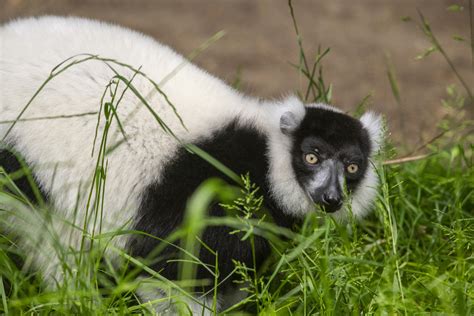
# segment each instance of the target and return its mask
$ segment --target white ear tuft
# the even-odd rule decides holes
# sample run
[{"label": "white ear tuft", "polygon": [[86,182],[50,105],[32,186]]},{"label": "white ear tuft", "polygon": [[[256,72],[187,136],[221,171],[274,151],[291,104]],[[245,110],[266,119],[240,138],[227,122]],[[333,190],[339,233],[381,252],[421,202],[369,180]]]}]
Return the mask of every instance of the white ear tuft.
[{"label": "white ear tuft", "polygon": [[298,126],[298,119],[297,119],[295,114],[289,111],[285,112],[284,112],[280,118],[280,128],[283,134],[288,135],[290,135]]},{"label": "white ear tuft", "polygon": [[379,115],[369,111],[364,114],[360,119],[361,122],[366,130],[368,131],[372,147],[372,153],[377,152],[382,144],[383,138],[383,121],[381,115]]}]

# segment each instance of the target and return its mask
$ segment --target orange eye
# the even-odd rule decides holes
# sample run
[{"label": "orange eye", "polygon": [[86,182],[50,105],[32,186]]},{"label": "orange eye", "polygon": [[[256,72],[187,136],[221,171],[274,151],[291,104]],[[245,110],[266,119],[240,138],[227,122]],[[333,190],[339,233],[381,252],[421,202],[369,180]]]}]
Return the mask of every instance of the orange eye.
[{"label": "orange eye", "polygon": [[305,160],[308,164],[312,164],[313,165],[318,163],[318,158],[315,154],[311,153],[309,153],[305,155]]},{"label": "orange eye", "polygon": [[359,168],[357,164],[349,164],[347,167],[347,171],[352,174],[356,173],[357,172]]}]

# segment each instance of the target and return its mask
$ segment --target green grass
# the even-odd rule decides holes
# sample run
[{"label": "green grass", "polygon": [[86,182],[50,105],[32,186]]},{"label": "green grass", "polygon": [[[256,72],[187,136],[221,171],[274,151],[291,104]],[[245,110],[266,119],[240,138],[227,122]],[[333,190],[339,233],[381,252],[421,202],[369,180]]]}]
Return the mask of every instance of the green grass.
[{"label": "green grass", "polygon": [[[135,278],[140,271],[147,271],[152,277],[146,282],[168,290],[169,296],[161,300],[189,298],[189,289],[201,281],[192,279],[199,260],[196,256],[200,247],[205,247],[197,237],[207,225],[228,225],[250,243],[256,235],[263,236],[271,242],[274,252],[259,272],[236,262],[235,273],[240,276],[247,298],[225,312],[233,314],[287,315],[342,314],[454,314],[465,315],[474,314],[474,181],[472,124],[463,113],[466,106],[472,106],[472,95],[468,85],[461,85],[465,93],[458,93],[452,86],[448,86],[448,97],[442,103],[454,113],[440,124],[441,136],[421,147],[427,155],[405,163],[398,161],[381,164],[398,151],[388,149],[379,158],[378,171],[381,183],[373,213],[360,223],[352,220],[343,225],[322,214],[310,214],[302,226],[293,231],[277,227],[265,219],[258,190],[247,177],[240,178],[196,147],[188,147],[235,180],[232,186],[214,178],[204,182],[189,201],[184,222],[154,253],[156,258],[166,244],[174,240],[181,240],[180,281],[170,282],[149,268],[150,261],[136,259],[107,243],[115,235],[141,233],[126,230],[109,233],[85,234],[82,249],[69,249],[55,242],[53,250],[63,258],[64,282],[49,288],[40,275],[31,265],[31,259],[12,234],[0,234],[0,313],[7,315],[34,314],[153,314],[146,303],[141,305],[134,292],[142,280]],[[99,226],[102,213],[100,200],[107,177],[106,155],[112,148],[107,147],[107,127],[113,124],[121,125],[115,113],[119,107],[122,93],[133,93],[145,101],[145,97],[133,87],[133,76],[146,76],[139,70],[106,58],[84,55],[71,60],[54,69],[45,83],[75,64],[93,59],[108,63],[116,75],[105,89],[110,98],[101,100],[102,108],[97,112],[83,115],[96,115],[106,126],[97,136],[96,149],[99,153],[87,216]],[[313,62],[305,55],[295,16],[291,10],[300,49],[299,63],[294,66],[308,81],[308,86],[299,95],[307,101],[330,101],[333,90],[324,83],[321,61],[329,50],[320,50]],[[49,216],[47,209],[30,205],[12,185],[12,176],[0,171],[0,204],[14,206],[17,213],[33,220]],[[214,199],[224,203],[229,210],[229,217],[208,218],[205,209]],[[426,20],[421,14],[420,27],[440,52],[449,60],[429,28]],[[391,87],[398,87],[391,67],[388,71]],[[150,113],[166,131],[172,133],[160,119],[158,113]],[[124,67],[134,74],[129,79],[121,74]],[[9,215],[6,210],[0,210],[0,220],[6,220]],[[216,283],[219,267],[211,267],[216,279],[207,282]],[[359,113],[366,102],[365,98],[353,111]],[[121,258],[118,264],[110,259],[109,252]],[[260,220],[252,219],[250,214],[261,212]],[[185,304],[177,304],[181,313],[186,314]],[[36,216],[31,216],[30,207],[35,208]],[[162,93],[157,84],[155,93]],[[396,88],[396,98],[401,92]],[[52,240],[60,240],[53,234]]]},{"label": "green grass", "polygon": [[[235,216],[223,219],[195,220],[203,217],[202,209],[215,194],[225,194],[220,199],[228,200],[235,191],[223,191],[227,186],[214,181],[206,182],[196,194],[190,207],[189,219],[176,239],[196,232],[190,223],[197,222],[216,224],[224,222],[244,232],[250,231],[267,236],[273,243],[275,250],[273,257],[257,275],[251,268],[238,265],[236,270],[247,283],[248,297],[238,310],[262,314],[277,313],[282,315],[368,313],[410,314],[428,312],[466,315],[474,313],[474,256],[473,252],[474,230],[474,176],[472,146],[468,155],[460,146],[442,151],[424,160],[400,165],[379,168],[382,183],[374,214],[362,222],[339,226],[328,218],[311,216],[299,232],[285,232],[290,241],[282,241],[277,234],[281,229]],[[0,312],[6,314],[36,313],[121,314],[146,312],[146,306],[140,306],[133,293],[138,283],[133,277],[138,270],[115,266],[103,257],[102,250],[98,245],[81,265],[83,273],[69,276],[68,285],[61,285],[55,290],[46,289],[37,273],[23,271],[12,259],[26,255],[5,235],[0,239],[0,274],[4,287],[0,288]],[[191,283],[169,284],[155,273],[156,283],[163,287],[186,289]],[[145,264],[129,257],[125,265],[146,269]],[[184,271],[191,271],[194,260],[183,260]],[[192,244],[188,249],[195,249],[197,240],[187,240]],[[83,280],[87,270],[92,281]],[[243,191],[247,197],[253,190]],[[182,259],[193,257],[192,252]]]}]

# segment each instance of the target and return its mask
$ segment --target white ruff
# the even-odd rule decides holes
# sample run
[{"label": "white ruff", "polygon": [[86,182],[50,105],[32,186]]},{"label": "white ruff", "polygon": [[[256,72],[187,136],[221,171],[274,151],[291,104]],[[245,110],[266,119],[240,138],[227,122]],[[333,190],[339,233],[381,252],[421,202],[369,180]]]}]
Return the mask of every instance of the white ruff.
[{"label": "white ruff", "polygon": [[[376,173],[374,162],[370,159],[368,168],[364,178],[357,189],[353,194],[352,199],[352,213],[357,218],[361,218],[368,214],[369,211],[376,196],[378,188],[378,177]],[[372,112],[366,112],[360,119],[364,127],[368,132],[371,143],[371,149],[370,158],[372,158],[380,149],[383,139],[383,126],[382,117]]]}]

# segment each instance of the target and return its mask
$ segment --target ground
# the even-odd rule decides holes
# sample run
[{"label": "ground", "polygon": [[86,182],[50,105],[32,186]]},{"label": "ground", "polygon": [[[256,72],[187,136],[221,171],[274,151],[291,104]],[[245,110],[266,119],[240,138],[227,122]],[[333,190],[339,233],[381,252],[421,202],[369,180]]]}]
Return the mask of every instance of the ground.
[{"label": "ground", "polygon": [[[433,54],[423,61],[414,58],[431,46],[415,23],[402,21],[401,17],[410,16],[414,21],[418,20],[417,8],[428,18],[434,31],[460,73],[467,78],[468,85],[474,86],[469,43],[452,40],[453,34],[469,39],[469,26],[468,1],[456,1],[408,0],[388,1],[366,0],[354,2],[340,0],[326,1],[295,0],[293,4],[304,46],[310,59],[314,59],[318,46],[332,49],[324,61],[325,80],[333,84],[333,103],[350,112],[366,95],[371,94],[369,107],[386,115],[390,132],[395,141],[407,143],[412,147],[422,143],[436,134],[436,124],[444,113],[440,100],[446,96],[446,85],[454,83],[461,85],[440,54]],[[225,36],[216,42],[205,52],[196,58],[195,62],[205,69],[230,83],[240,78],[243,92],[260,97],[277,98],[302,87],[303,80],[289,63],[298,63],[297,43],[287,1],[281,0],[242,0],[236,1],[198,0],[21,0],[0,0],[0,22],[23,16],[51,14],[60,15],[75,15],[110,21],[144,32],[169,45],[186,56],[218,31],[225,30]],[[401,90],[401,107],[397,103],[392,94],[387,74],[387,57],[394,66]],[[452,12],[445,9],[454,2],[465,7],[462,12]]]}]

